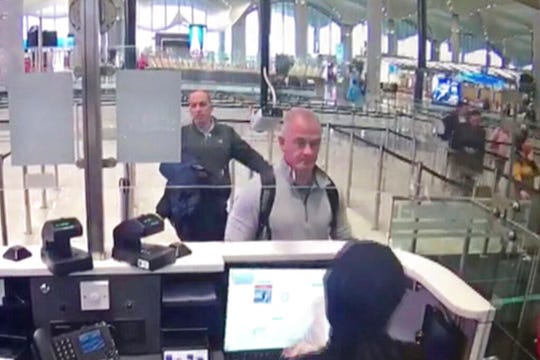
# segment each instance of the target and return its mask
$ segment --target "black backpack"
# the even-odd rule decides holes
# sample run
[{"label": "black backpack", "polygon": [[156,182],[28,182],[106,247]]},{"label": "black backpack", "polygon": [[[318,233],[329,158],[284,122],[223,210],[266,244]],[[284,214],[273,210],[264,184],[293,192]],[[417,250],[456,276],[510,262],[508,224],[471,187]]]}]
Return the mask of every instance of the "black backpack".
[{"label": "black backpack", "polygon": [[[275,199],[276,189],[276,180],[274,172],[270,171],[263,175],[261,173],[261,185],[259,217],[255,239],[260,239],[261,235],[266,234],[265,240],[272,240],[272,233],[269,224],[269,220]],[[326,188],[327,196],[330,204],[331,210],[330,235],[334,239],[337,226],[337,217],[339,210],[339,193],[333,181],[325,174],[329,178],[329,183]],[[323,171],[317,168],[317,171]]]}]

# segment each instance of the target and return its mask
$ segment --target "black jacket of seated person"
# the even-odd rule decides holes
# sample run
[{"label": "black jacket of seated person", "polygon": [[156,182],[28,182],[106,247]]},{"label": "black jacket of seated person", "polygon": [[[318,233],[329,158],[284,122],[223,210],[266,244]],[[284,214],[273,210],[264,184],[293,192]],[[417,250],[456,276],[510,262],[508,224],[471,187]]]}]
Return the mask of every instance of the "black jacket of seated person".
[{"label": "black jacket of seated person", "polygon": [[365,241],[350,243],[345,246],[326,275],[325,282],[327,317],[331,327],[329,342],[321,352],[297,358],[307,360],[424,360],[421,349],[414,344],[407,344],[392,339],[387,333],[388,322],[406,292],[406,278],[401,263],[389,248],[379,244]]},{"label": "black jacket of seated person", "polygon": [[232,127],[221,123],[214,117],[214,125],[210,132],[206,134],[200,131],[195,125],[191,124],[182,127],[182,159],[187,154],[203,167],[208,176],[204,184],[192,184],[200,185],[198,201],[189,217],[182,218],[182,222],[176,221],[174,225],[179,236],[185,241],[216,241],[223,240],[227,217],[226,204],[231,192],[231,182],[229,164],[233,159],[238,161],[250,169],[258,173],[270,171],[271,167],[260,154],[255,151],[248,143],[244,141]]}]

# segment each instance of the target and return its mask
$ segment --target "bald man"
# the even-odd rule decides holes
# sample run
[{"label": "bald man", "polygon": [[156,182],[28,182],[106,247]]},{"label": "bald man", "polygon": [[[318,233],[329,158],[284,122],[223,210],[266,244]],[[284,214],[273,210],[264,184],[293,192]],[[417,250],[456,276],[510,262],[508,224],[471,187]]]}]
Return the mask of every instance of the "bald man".
[{"label": "bald man", "polygon": [[265,184],[258,178],[253,178],[237,196],[227,222],[225,241],[272,240],[313,240],[348,239],[352,237],[343,202],[339,200],[338,191],[329,176],[316,166],[321,140],[321,127],[318,119],[312,111],[301,108],[292,108],[285,116],[281,133],[278,139],[284,157],[274,168],[274,184]]},{"label": "bald man", "polygon": [[[243,140],[232,127],[221,123],[212,115],[213,109],[211,99],[208,93],[204,91],[195,91],[189,95],[189,109],[192,119],[192,123],[182,128],[182,163],[188,163],[188,159],[203,168],[208,175],[203,187],[197,190],[196,204],[189,203],[190,209],[189,216],[182,212],[182,217],[176,217],[169,212],[169,217],[180,238],[185,241],[210,241],[223,240],[227,217],[226,204],[231,192],[231,186],[229,164],[233,158],[258,173],[271,171],[271,166],[248,144]],[[177,178],[168,178],[168,184],[179,184],[186,177],[185,170],[181,170],[178,164],[162,164],[160,170],[165,176],[170,175]],[[171,190],[169,194],[172,202],[177,201],[181,198],[188,202],[186,194],[190,190]],[[178,191],[185,191],[179,195]]]}]

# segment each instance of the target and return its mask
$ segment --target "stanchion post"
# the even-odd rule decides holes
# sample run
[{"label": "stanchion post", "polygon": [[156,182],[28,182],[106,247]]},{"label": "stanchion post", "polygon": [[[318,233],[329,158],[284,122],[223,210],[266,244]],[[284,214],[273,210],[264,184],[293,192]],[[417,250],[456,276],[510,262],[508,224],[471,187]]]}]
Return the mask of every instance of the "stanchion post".
[{"label": "stanchion post", "polygon": [[236,171],[235,160],[231,160],[230,164],[231,184],[231,191],[230,202],[231,208],[234,203],[235,192],[236,178]]},{"label": "stanchion post", "polygon": [[[47,192],[45,188],[43,188],[41,192],[41,209],[46,209],[47,207]],[[45,166],[43,164],[41,167],[41,174],[43,174],[43,176],[46,172]]]},{"label": "stanchion post", "polygon": [[0,220],[2,240],[2,246],[8,246],[8,238],[7,221],[6,216],[7,218],[6,210],[4,186],[4,156],[0,156]]},{"label": "stanchion post", "polygon": [[346,202],[347,206],[350,206],[351,198],[352,176],[353,171],[354,149],[354,133],[352,129],[350,133],[349,146],[349,157],[347,175],[346,197]]},{"label": "stanchion post", "polygon": [[274,162],[273,161],[273,156],[274,138],[274,131],[273,129],[269,131],[268,136],[268,158],[270,163]]},{"label": "stanchion post", "polygon": [[30,202],[30,195],[29,190],[27,184],[27,179],[28,171],[27,166],[23,166],[22,168],[23,176],[23,186],[25,214],[25,234],[30,235],[32,234],[31,207]]},{"label": "stanchion post", "polygon": [[383,165],[384,159],[384,147],[382,143],[379,146],[379,150],[377,168],[377,174],[376,185],[377,187],[375,197],[374,225],[374,230],[379,230],[380,220],[380,214],[382,190]]},{"label": "stanchion post", "polygon": [[58,165],[54,165],[54,169],[55,183],[55,189],[58,190],[60,189],[59,182],[59,172]]},{"label": "stanchion post", "polygon": [[331,127],[330,122],[327,122],[325,126],[326,140],[325,152],[324,157],[324,168],[325,172],[329,172],[329,158],[330,150],[331,138],[330,140],[331,134]]},{"label": "stanchion post", "polygon": [[512,183],[514,178],[513,175],[513,167],[515,162],[516,156],[515,157],[516,147],[516,140],[514,135],[512,138],[512,143],[510,147],[509,165],[508,170],[508,178],[506,186],[505,193],[506,198],[510,198],[511,194]]},{"label": "stanchion post", "polygon": [[413,163],[414,169],[414,173],[412,185],[412,194],[415,199],[420,197],[421,195],[422,183],[423,163],[419,162],[415,162],[417,163]]}]

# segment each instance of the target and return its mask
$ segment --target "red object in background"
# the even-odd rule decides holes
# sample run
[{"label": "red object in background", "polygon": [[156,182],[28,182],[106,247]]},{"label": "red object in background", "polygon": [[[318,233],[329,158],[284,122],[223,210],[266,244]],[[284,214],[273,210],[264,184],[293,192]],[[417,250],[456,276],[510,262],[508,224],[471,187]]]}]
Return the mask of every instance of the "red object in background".
[{"label": "red object in background", "polygon": [[142,70],[146,69],[149,65],[147,57],[145,55],[141,55],[138,60],[137,63],[137,69]]},{"label": "red object in background", "polygon": [[30,58],[28,58],[28,57],[24,59],[24,69],[25,73],[30,73],[32,70],[32,66]]}]

